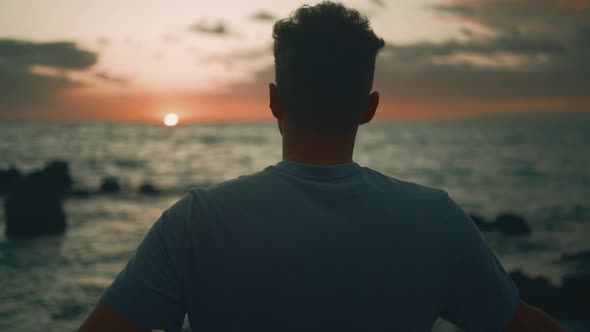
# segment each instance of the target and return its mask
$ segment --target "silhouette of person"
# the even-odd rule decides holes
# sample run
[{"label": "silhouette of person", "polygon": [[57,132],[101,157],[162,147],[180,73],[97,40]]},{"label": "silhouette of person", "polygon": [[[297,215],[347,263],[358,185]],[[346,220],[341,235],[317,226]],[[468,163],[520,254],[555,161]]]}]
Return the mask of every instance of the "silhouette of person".
[{"label": "silhouette of person", "polygon": [[435,318],[442,317],[469,331],[558,331],[559,327],[549,316],[521,301],[516,287],[485,243],[473,222],[444,191],[398,180],[352,162],[353,150],[358,127],[372,120],[379,103],[379,93],[371,92],[376,55],[385,42],[376,36],[367,20],[356,11],[331,2],[323,2],[317,5],[300,7],[288,18],[276,22],[273,30],[276,84],[269,84],[270,108],[277,121],[283,144],[283,160],[259,172],[205,188],[196,188],[162,214],[141,243],[136,254],[107,290],[82,327],[80,331],[143,331],[149,329],[180,331],[186,314],[194,331],[431,331]]}]

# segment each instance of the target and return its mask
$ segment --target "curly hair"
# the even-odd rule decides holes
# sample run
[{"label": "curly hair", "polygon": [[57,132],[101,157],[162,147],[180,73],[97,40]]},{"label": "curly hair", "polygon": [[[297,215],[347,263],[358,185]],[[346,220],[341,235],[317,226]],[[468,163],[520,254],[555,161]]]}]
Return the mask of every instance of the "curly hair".
[{"label": "curly hair", "polygon": [[288,18],[277,21],[273,29],[276,81],[281,99],[285,107],[287,115],[294,121],[308,126],[314,123],[322,127],[327,124],[338,125],[351,124],[366,104],[372,85],[376,55],[386,43],[372,31],[368,19],[355,10],[347,8],[341,4],[325,1],[313,6],[305,5],[294,11]]}]

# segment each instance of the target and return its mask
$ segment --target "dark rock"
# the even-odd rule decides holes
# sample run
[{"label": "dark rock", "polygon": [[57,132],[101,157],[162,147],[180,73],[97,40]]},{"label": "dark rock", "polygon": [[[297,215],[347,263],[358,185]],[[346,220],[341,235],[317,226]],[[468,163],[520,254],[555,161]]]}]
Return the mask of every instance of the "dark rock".
[{"label": "dark rock", "polygon": [[531,229],[526,222],[521,216],[515,214],[507,213],[499,214],[493,222],[488,222],[481,216],[470,212],[470,217],[481,231],[499,231],[506,234],[517,235],[527,235],[531,233]]},{"label": "dark rock", "polygon": [[590,322],[590,318],[588,314],[590,309],[590,274],[586,273],[587,274],[569,275],[564,277],[562,281],[561,292],[561,300],[564,305],[564,309],[568,312],[564,312],[564,316],[572,318],[583,317]]},{"label": "dark rock", "polygon": [[469,215],[472,220],[477,224],[482,223],[486,223],[485,218],[481,216],[474,213],[470,213]]},{"label": "dark rock", "polygon": [[77,318],[86,312],[87,308],[86,306],[78,303],[64,303],[54,307],[55,311],[50,314],[50,317],[54,320],[64,320]]},{"label": "dark rock", "polygon": [[551,284],[547,278],[539,276],[535,277],[531,277],[519,270],[509,273],[512,279],[519,289],[519,295],[525,302],[538,307],[554,315],[555,315],[558,310],[560,305],[558,303],[560,294],[559,293],[559,288]]},{"label": "dark rock", "polygon": [[564,261],[582,261],[590,263],[590,250],[584,250],[573,254],[570,254],[566,253],[561,256],[561,260]]},{"label": "dark rock", "polygon": [[147,183],[144,183],[139,187],[138,192],[143,195],[156,195],[160,193],[160,192],[156,187],[151,184]]},{"label": "dark rock", "polygon": [[84,199],[89,198],[92,194],[92,192],[88,190],[84,189],[76,189],[72,191],[70,196],[72,197]]},{"label": "dark rock", "polygon": [[71,190],[72,182],[67,162],[61,161],[56,161],[50,163],[43,169],[24,176],[17,186],[9,195],[4,202],[6,211],[6,226],[5,231],[7,236],[24,237],[48,234],[64,233],[66,226],[66,217],[62,205],[63,198]]},{"label": "dark rock", "polygon": [[102,193],[111,194],[119,193],[121,188],[118,182],[118,179],[113,177],[104,178],[99,191]]},{"label": "dark rock", "polygon": [[482,216],[472,213],[469,214],[469,215],[475,224],[480,230],[485,231],[491,231],[495,229],[494,224],[486,221]]},{"label": "dark rock", "polygon": [[[40,174],[38,172],[39,180],[46,186],[51,187],[63,197],[72,187],[73,182],[69,170],[68,163],[64,161],[55,161],[50,163],[42,170]],[[35,175],[36,173],[30,174]]]},{"label": "dark rock", "polygon": [[0,194],[6,194],[12,192],[17,187],[18,183],[21,179],[21,174],[18,170],[14,168],[10,168],[9,170],[0,170]]},{"label": "dark rock", "polygon": [[529,235],[531,232],[531,230],[524,218],[518,215],[509,213],[504,213],[497,216],[494,222],[494,228],[504,233],[514,235]]},{"label": "dark rock", "polygon": [[552,284],[544,277],[531,277],[525,274],[521,270],[510,272],[510,275],[519,289],[519,296],[526,302],[540,308],[557,318],[562,319],[577,319],[588,320],[587,311],[590,306],[590,274],[586,274],[572,275],[564,277],[561,286],[556,286]]},{"label": "dark rock", "polygon": [[590,250],[583,250],[572,254],[566,253],[561,256],[561,262],[568,263],[572,263],[576,264],[578,268],[590,268]]}]

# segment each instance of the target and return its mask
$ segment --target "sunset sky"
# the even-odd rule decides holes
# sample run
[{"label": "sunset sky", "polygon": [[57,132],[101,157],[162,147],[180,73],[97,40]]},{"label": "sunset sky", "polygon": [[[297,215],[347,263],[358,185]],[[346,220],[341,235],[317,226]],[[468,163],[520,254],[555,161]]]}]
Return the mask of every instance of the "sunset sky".
[{"label": "sunset sky", "polygon": [[[79,1],[71,0],[1,0],[0,5],[0,120],[23,120],[114,121],[158,123],[166,113],[178,113],[182,123],[221,121],[258,121],[271,119],[266,99],[268,83],[273,81],[274,72],[271,45],[272,24],[302,4],[315,2],[264,0],[218,0],[214,1],[126,0]],[[457,0],[453,1],[375,0],[343,1],[368,16],[376,33],[388,43],[377,62],[375,88],[383,95],[379,119],[434,119],[496,113],[590,110],[590,0]]]}]

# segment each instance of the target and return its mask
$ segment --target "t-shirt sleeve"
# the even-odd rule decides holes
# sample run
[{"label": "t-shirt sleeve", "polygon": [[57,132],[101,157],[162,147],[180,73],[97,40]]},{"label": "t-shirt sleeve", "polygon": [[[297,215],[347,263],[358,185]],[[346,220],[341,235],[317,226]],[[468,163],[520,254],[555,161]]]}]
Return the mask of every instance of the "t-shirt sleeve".
[{"label": "t-shirt sleeve", "polygon": [[170,331],[180,331],[186,312],[182,295],[182,282],[178,266],[182,258],[184,241],[182,237],[184,221],[182,213],[175,213],[182,205],[182,200],[169,210],[165,211],[149,231],[139,246],[135,255],[128,263],[108,289],[104,292],[101,301],[108,304],[131,320],[146,328]]},{"label": "t-shirt sleeve", "polygon": [[456,203],[445,194],[445,201],[442,215],[445,241],[441,251],[443,253],[441,277],[442,281],[441,290],[440,315],[447,320],[467,331],[503,331],[512,318],[519,302],[518,290],[510,277],[505,271],[493,253],[486,244],[480,232],[473,222]]}]

